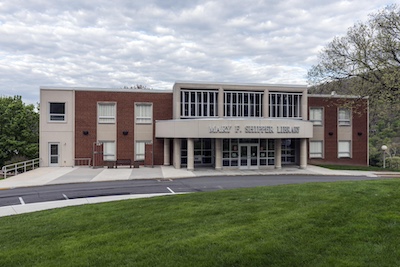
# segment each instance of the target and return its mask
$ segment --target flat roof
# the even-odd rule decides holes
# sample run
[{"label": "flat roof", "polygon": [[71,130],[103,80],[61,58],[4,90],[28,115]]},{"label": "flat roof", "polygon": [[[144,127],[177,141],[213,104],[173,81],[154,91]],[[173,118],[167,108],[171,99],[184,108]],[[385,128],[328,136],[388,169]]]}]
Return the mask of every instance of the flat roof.
[{"label": "flat roof", "polygon": [[172,89],[167,89],[163,90],[159,89],[143,89],[123,88],[109,88],[89,87],[68,87],[48,86],[40,86],[40,90],[49,90],[70,91],[96,91],[111,92],[109,91],[118,92],[130,92],[135,93],[133,92],[159,93],[172,93]]}]

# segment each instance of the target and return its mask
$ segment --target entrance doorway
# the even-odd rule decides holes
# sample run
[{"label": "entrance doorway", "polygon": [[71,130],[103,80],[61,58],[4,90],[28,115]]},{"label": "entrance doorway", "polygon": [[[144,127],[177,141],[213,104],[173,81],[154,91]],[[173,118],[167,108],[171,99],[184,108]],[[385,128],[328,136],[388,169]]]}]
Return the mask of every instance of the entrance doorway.
[{"label": "entrance doorway", "polygon": [[239,144],[239,151],[240,155],[239,166],[240,169],[258,169],[258,165],[259,160],[258,156],[259,144]]},{"label": "entrance doorway", "polygon": [[49,166],[59,166],[59,143],[49,143]]}]

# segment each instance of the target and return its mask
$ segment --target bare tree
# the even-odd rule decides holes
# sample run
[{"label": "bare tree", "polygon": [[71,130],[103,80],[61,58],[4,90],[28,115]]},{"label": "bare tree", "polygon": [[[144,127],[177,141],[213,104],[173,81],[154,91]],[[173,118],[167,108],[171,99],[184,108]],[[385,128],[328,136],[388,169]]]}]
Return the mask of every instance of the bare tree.
[{"label": "bare tree", "polygon": [[400,98],[400,10],[396,5],[392,5],[374,14],[370,14],[370,19],[365,23],[360,22],[349,28],[346,36],[340,37],[336,37],[319,53],[319,63],[311,68],[308,73],[308,79],[310,84],[314,86],[320,86],[325,84],[342,85],[339,83],[331,83],[337,81],[352,81],[348,87],[349,92],[362,96],[369,96],[375,99],[383,99],[397,102]]}]

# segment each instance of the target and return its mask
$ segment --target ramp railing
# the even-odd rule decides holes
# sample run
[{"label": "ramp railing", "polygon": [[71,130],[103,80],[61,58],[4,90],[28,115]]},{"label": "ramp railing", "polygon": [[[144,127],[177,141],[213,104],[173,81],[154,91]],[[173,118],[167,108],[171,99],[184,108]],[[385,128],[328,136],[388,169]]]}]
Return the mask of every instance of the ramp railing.
[{"label": "ramp railing", "polygon": [[39,167],[39,162],[40,162],[39,158],[36,158],[36,159],[20,162],[7,165],[3,166],[2,168],[3,178],[6,179],[8,175],[9,176],[14,176],[21,173],[31,170],[32,170]]}]

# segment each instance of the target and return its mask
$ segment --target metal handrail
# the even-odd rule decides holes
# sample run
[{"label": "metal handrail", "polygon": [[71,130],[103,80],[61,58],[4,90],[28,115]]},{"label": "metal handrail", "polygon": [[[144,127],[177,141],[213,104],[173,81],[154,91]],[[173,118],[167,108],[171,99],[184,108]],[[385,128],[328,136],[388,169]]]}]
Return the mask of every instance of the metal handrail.
[{"label": "metal handrail", "polygon": [[[35,169],[35,166],[39,167],[40,160],[38,159],[40,158],[36,158],[36,159],[20,162],[7,165],[3,166],[2,169],[3,175],[5,180],[7,177],[7,173],[9,172],[13,172],[15,176],[16,175],[20,173],[26,172],[28,167],[28,170],[30,170],[29,167],[31,167],[31,170]],[[20,170],[22,169],[23,171]]]}]

